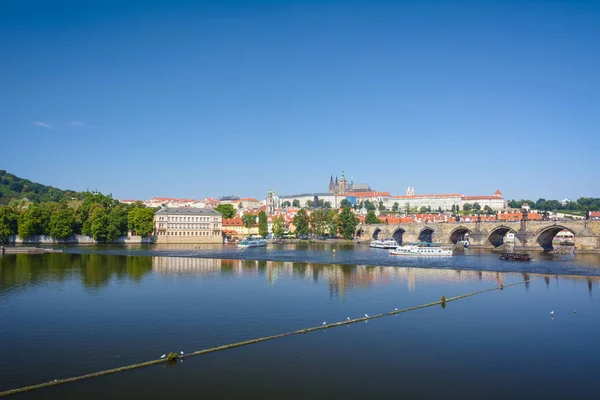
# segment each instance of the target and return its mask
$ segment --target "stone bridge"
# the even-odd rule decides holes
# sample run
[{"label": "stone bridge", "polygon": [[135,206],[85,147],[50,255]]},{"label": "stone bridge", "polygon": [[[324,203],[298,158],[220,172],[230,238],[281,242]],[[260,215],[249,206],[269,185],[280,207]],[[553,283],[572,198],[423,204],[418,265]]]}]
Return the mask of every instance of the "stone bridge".
[{"label": "stone bridge", "polygon": [[552,240],[557,233],[564,229],[574,233],[575,250],[579,252],[600,252],[600,221],[580,220],[567,220],[565,221],[524,221],[508,222],[504,221],[490,222],[448,222],[412,223],[397,225],[376,224],[372,225],[358,225],[356,235],[357,239],[361,241],[370,241],[374,239],[392,237],[399,242],[440,242],[447,245],[452,245],[467,235],[470,245],[475,247],[494,248],[504,244],[505,235],[510,232],[515,234],[515,248],[524,249],[536,249],[549,251],[553,249]]}]

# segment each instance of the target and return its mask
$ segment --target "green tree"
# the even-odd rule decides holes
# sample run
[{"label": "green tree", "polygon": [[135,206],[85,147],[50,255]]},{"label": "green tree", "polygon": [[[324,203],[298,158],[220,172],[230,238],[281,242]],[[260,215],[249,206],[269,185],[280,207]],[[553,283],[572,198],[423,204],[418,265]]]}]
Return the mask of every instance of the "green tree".
[{"label": "green tree", "polygon": [[305,203],[305,207],[311,208],[314,207],[314,202],[311,200],[307,200]]},{"label": "green tree", "polygon": [[409,201],[408,203],[407,201],[405,204],[405,214],[408,215],[409,215],[411,210],[410,205]]},{"label": "green tree", "polygon": [[[109,220],[108,215],[104,207],[100,204],[96,204],[91,207],[89,213],[89,217],[84,224],[84,234],[88,235],[92,237],[99,242],[106,242],[109,238]],[[112,235],[115,232],[110,232]]]},{"label": "green tree", "polygon": [[252,227],[256,225],[256,216],[250,213],[246,213],[242,215],[242,220],[244,224],[245,227],[248,228]]},{"label": "green tree", "polygon": [[295,227],[295,233],[298,235],[308,235],[309,231],[309,217],[307,213],[307,210],[303,208],[304,209],[300,209],[293,219],[293,223]]},{"label": "green tree", "polygon": [[236,214],[236,210],[234,208],[232,204],[219,204],[216,208],[215,206],[215,211],[216,211],[222,214],[222,218],[225,219],[229,219],[233,218]]},{"label": "green tree", "polygon": [[353,238],[358,224],[359,220],[354,214],[349,207],[344,207],[339,215],[339,231],[344,239],[349,240]]},{"label": "green tree", "polygon": [[260,211],[258,215],[258,225],[259,235],[265,238],[268,234],[268,224],[267,215],[265,211]]},{"label": "green tree", "polygon": [[481,207],[479,203],[475,202],[473,205],[473,209],[477,211],[481,210]]},{"label": "green tree", "polygon": [[70,237],[74,234],[75,218],[75,213],[73,209],[66,207],[60,209],[53,212],[50,219],[49,228],[49,233],[52,238],[57,239],[66,239]]},{"label": "green tree", "polygon": [[102,206],[107,214],[118,202],[112,198],[112,195],[104,195],[100,193],[96,192],[86,192],[82,195],[84,196],[83,202],[79,208],[76,210],[79,215],[79,219],[83,224],[87,220],[91,212],[92,207],[97,204]]},{"label": "green tree", "polygon": [[284,201],[282,204],[282,208],[286,208],[291,206],[291,203],[288,201]]},{"label": "green tree", "polygon": [[370,224],[381,224],[381,222],[377,217],[375,213],[375,211],[371,210],[369,212],[368,210],[365,220],[365,224],[369,225]]},{"label": "green tree", "polygon": [[425,206],[422,206],[420,209],[420,213],[426,213],[428,210],[429,209]]},{"label": "green tree", "polygon": [[398,212],[399,208],[399,204],[398,202],[394,202],[393,206],[392,207],[392,211],[394,212]]},{"label": "green tree", "polygon": [[382,212],[386,210],[386,206],[385,208],[383,201],[380,201],[379,203],[379,207],[378,207],[380,212]]},{"label": "green tree", "polygon": [[32,205],[24,212],[19,216],[18,225],[18,235],[23,239],[27,239],[34,235],[40,235],[44,234],[44,217],[42,213],[42,209],[37,205]]},{"label": "green tree", "polygon": [[328,211],[324,209],[317,209],[312,212],[309,219],[310,225],[310,229],[318,236],[324,236],[326,232],[327,228]]},{"label": "green tree", "polygon": [[365,200],[364,205],[364,207],[367,211],[376,210],[376,207],[374,203],[369,200]]},{"label": "green tree", "polygon": [[0,243],[6,243],[9,237],[17,234],[18,228],[18,222],[19,216],[18,212],[14,209],[10,207],[0,207]]},{"label": "green tree", "polygon": [[299,208],[300,207],[300,203],[298,199],[294,199],[292,203],[292,206],[296,208]]},{"label": "green tree", "polygon": [[465,203],[463,206],[463,210],[465,211],[469,211],[472,210],[473,206],[473,205],[469,203]]},{"label": "green tree", "polygon": [[329,201],[325,201],[324,200],[323,205],[322,207],[327,209],[331,209],[331,202]]},{"label": "green tree", "polygon": [[347,207],[351,207],[352,205],[350,201],[346,199],[342,199],[340,203],[340,205],[342,208]]},{"label": "green tree", "polygon": [[484,208],[484,212],[489,215],[490,215],[494,214],[494,210],[488,205],[487,204]]},{"label": "green tree", "polygon": [[276,216],[273,220],[273,235],[276,237],[280,237],[284,235],[285,231],[284,220],[282,216]]},{"label": "green tree", "polygon": [[147,237],[151,233],[153,232],[153,227],[154,211],[150,208],[143,207],[139,207],[129,211],[128,218],[128,229],[143,237]]}]

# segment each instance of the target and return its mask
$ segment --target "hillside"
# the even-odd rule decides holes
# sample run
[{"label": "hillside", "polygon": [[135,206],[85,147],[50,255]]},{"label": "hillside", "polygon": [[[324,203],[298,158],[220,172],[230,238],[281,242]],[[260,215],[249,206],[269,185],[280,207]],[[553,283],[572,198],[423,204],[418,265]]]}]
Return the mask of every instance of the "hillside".
[{"label": "hillside", "polygon": [[26,198],[35,202],[42,202],[68,200],[75,198],[79,199],[83,197],[82,193],[69,190],[63,190],[33,182],[26,179],[21,178],[9,173],[4,170],[0,170],[0,205],[8,205],[12,199],[22,199]]}]

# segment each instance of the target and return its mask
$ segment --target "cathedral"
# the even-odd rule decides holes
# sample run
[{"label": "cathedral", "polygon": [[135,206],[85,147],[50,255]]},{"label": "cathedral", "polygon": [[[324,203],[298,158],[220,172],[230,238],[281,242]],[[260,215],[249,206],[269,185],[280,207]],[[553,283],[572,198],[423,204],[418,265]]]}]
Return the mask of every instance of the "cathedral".
[{"label": "cathedral", "polygon": [[334,194],[342,195],[346,194],[350,194],[358,192],[368,192],[373,191],[368,184],[354,184],[352,178],[349,184],[345,176],[343,170],[340,179],[336,175],[335,182],[331,174],[329,185],[329,193]]}]

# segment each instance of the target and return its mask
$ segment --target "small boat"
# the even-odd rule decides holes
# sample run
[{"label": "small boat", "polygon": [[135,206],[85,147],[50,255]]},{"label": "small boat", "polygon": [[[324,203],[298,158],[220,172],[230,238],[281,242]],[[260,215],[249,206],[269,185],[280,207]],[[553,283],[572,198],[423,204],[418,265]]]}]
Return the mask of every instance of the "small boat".
[{"label": "small boat", "polygon": [[453,256],[452,248],[439,246],[431,247],[424,247],[413,245],[407,245],[405,246],[399,246],[396,248],[389,251],[390,255],[407,256]]},{"label": "small boat", "polygon": [[267,245],[267,241],[261,237],[251,237],[241,241],[238,243],[238,247],[242,248],[251,247],[263,247]]},{"label": "small boat", "polygon": [[398,247],[398,243],[393,239],[383,239],[379,240],[375,240],[370,243],[369,246],[373,248],[390,249],[392,249]]},{"label": "small boat", "polygon": [[529,254],[525,253],[503,253],[499,256],[500,260],[511,261],[530,261],[531,259]]},{"label": "small boat", "polygon": [[462,246],[465,248],[468,248],[469,246],[469,242],[466,240],[461,240],[457,242],[457,245]]}]

